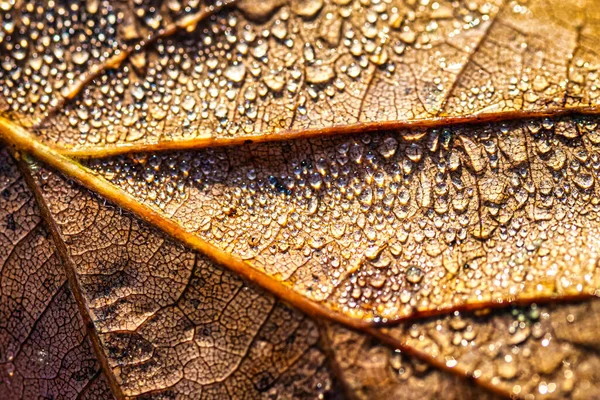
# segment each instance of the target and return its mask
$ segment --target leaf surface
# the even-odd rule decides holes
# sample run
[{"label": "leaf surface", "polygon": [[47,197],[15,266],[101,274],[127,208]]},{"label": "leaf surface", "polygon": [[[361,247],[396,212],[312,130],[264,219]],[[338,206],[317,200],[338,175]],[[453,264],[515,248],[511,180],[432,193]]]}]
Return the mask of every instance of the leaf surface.
[{"label": "leaf surface", "polygon": [[35,178],[73,266],[77,282],[110,369],[119,385],[120,396],[187,396],[195,398],[258,398],[264,395],[279,398],[313,398],[330,390],[331,380],[324,356],[318,345],[319,334],[315,324],[301,314],[286,307],[272,297],[250,286],[197,253],[187,249],[83,189],[42,168],[35,171]]},{"label": "leaf surface", "polygon": [[23,398],[51,397],[105,399],[111,398],[109,387],[95,355],[74,297],[68,284],[65,270],[43,221],[34,199],[15,163],[11,158],[5,147],[0,149],[0,245],[2,249],[0,255],[0,360],[0,391],[6,399]]},{"label": "leaf surface", "polygon": [[[598,300],[587,302],[523,307],[475,313],[459,313],[383,330],[375,335],[393,348],[384,346],[366,336],[332,325],[327,327],[326,332],[334,350],[334,359],[344,380],[360,398],[380,398],[388,396],[407,396],[411,398],[484,398],[490,394],[478,392],[483,386],[505,397],[566,398],[595,398],[600,391],[598,373],[600,358],[598,352]],[[445,366],[453,374],[440,375],[439,369],[431,368],[431,364]],[[467,376],[480,386],[466,385],[455,376]],[[428,365],[415,356],[432,358]]]},{"label": "leaf surface", "polygon": [[442,372],[416,357],[404,354],[399,350],[392,349],[369,337],[338,326],[328,326],[326,330],[331,346],[334,350],[333,359],[339,369],[338,373],[346,384],[348,390],[358,399],[394,398],[417,399],[431,399],[435,398],[458,399],[472,398],[485,399],[496,399],[494,395],[452,374]]},{"label": "leaf surface", "polygon": [[[113,5],[105,1],[55,4],[52,25],[46,26],[44,4],[12,7],[5,16],[12,28],[2,44],[9,57],[0,76],[0,83],[5,90],[4,107],[12,119],[30,127],[50,143],[95,155],[151,147],[174,148],[318,135],[328,132],[361,131],[412,124],[440,124],[452,117],[497,119],[512,113],[519,116],[571,109],[591,110],[597,105],[598,92],[593,82],[597,61],[598,25],[595,7],[580,2],[532,1],[526,4],[497,1],[419,3],[398,1],[376,3],[281,0],[260,6],[246,0],[222,11],[220,4],[192,4],[173,8]],[[66,36],[59,41],[51,34]]]},{"label": "leaf surface", "polygon": [[387,333],[397,338],[410,348],[425,352],[450,367],[456,368],[473,377],[486,386],[491,386],[513,396],[521,396],[536,393],[539,398],[594,398],[600,394],[598,371],[600,360],[598,352],[597,340],[599,320],[597,312],[599,305],[597,299],[589,302],[546,306],[534,306],[494,312],[489,315],[465,315],[447,316],[441,319],[426,321],[420,324],[391,330]]},{"label": "leaf surface", "polygon": [[[213,2],[16,1],[1,7],[0,138],[15,152],[44,217],[48,255],[59,249],[63,301],[34,289],[43,299],[13,306],[32,314],[29,320],[43,320],[39,310],[59,308],[85,320],[103,370],[90,377],[81,394],[100,397],[110,381],[114,396],[121,397],[260,398],[312,398],[330,395],[371,398],[410,392],[419,397],[482,397],[489,391],[506,396],[583,397],[595,394],[597,353],[585,351],[596,339],[577,328],[593,330],[598,289],[598,147],[597,86],[599,17],[593,1],[459,2],[281,0]],[[0,355],[30,339],[3,339]],[[0,308],[7,315],[0,325],[16,324],[8,299]],[[524,305],[579,299],[578,305]],[[521,306],[485,315],[487,308]],[[321,319],[339,322],[360,332],[351,332]],[[59,335],[77,335],[77,323]],[[19,209],[17,199],[10,198],[7,210]],[[10,234],[8,241],[18,248],[19,236]],[[387,348],[401,350],[400,359]],[[542,360],[546,347],[552,357]]]},{"label": "leaf surface", "polygon": [[327,139],[319,138],[201,151],[123,157],[90,163],[89,167],[187,231],[246,262],[248,266],[265,272],[307,297],[350,316],[393,320],[423,312],[502,301],[593,294],[598,287],[597,254],[597,187],[594,160],[598,159],[595,131],[596,119],[567,118],[563,119],[455,127]]}]

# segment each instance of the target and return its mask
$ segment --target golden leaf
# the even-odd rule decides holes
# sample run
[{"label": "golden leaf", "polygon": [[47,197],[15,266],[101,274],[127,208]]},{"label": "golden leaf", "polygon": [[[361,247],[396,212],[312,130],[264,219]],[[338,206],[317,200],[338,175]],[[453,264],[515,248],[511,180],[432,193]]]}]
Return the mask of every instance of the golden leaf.
[{"label": "golden leaf", "polygon": [[[365,398],[396,396],[474,398],[490,396],[583,398],[598,395],[595,342],[599,235],[598,36],[598,12],[594,1],[425,1],[291,0],[202,2],[17,1],[1,4],[0,137],[6,144],[2,160],[5,187],[20,183],[18,198],[7,192],[4,233],[9,249],[5,262],[0,347],[4,386],[11,397],[31,398],[38,395],[106,397],[108,386],[116,398],[142,397],[231,398],[314,398],[332,395]],[[67,358],[90,359],[85,374],[68,390],[22,382],[47,376],[29,365],[37,356],[23,349],[52,314],[71,315],[60,334],[88,352],[75,358],[64,343],[51,361],[39,361],[55,371],[68,371]],[[53,271],[54,283],[26,290],[8,283]],[[40,352],[54,351],[56,339],[36,342]],[[9,330],[26,313],[22,330],[15,336]],[[22,226],[15,222],[26,209],[29,216]],[[571,300],[577,304],[540,304]],[[53,269],[43,267],[51,258]]]}]

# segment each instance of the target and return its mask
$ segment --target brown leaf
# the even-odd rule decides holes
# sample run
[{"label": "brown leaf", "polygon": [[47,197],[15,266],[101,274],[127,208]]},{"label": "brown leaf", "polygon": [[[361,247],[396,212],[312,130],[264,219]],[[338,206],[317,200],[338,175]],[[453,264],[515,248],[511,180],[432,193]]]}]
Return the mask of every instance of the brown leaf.
[{"label": "brown leaf", "polygon": [[[388,396],[419,398],[462,398],[481,398],[487,394],[478,392],[482,386],[506,396],[517,397],[524,396],[540,398],[596,398],[600,392],[598,369],[600,358],[598,352],[599,302],[595,300],[590,302],[545,306],[534,306],[465,314],[456,312],[452,315],[382,330],[374,334],[393,348],[383,346],[366,336],[332,325],[325,327],[326,335],[332,343],[333,357],[340,375],[359,398],[382,398]],[[457,376],[468,377],[478,384],[479,388],[457,380]],[[452,373],[443,375],[431,365],[444,365]],[[418,358],[429,358],[430,366]]]},{"label": "brown leaf", "polygon": [[600,359],[597,347],[600,322],[598,315],[599,301],[595,300],[582,303],[529,307],[462,315],[458,313],[437,319],[426,320],[415,324],[386,330],[385,334],[412,350],[427,354],[448,367],[456,369],[456,373],[470,376],[483,386],[490,387],[512,396],[535,395],[540,398],[594,398],[600,395],[599,374]]},{"label": "brown leaf", "polygon": [[119,395],[128,397],[149,394],[167,397],[179,395],[209,398],[258,398],[264,394],[281,398],[314,398],[330,389],[331,381],[323,353],[318,346],[319,333],[313,322],[212,263],[204,257],[181,246],[83,189],[44,169],[36,171],[35,177],[61,240],[65,246],[86,306],[112,373],[119,385]]},{"label": "brown leaf", "polygon": [[425,362],[415,357],[404,354],[399,350],[391,349],[363,335],[335,325],[325,327],[326,334],[333,350],[333,361],[337,366],[339,375],[356,398],[363,399],[395,398],[412,399],[432,399],[436,398],[453,399],[492,399],[496,397],[454,375],[441,372],[439,369],[433,368]]},{"label": "brown leaf", "polygon": [[192,234],[245,261],[251,267],[265,272],[307,297],[350,316],[392,320],[423,312],[431,312],[494,302],[593,294],[599,286],[597,266],[597,187],[593,162],[598,156],[598,147],[588,129],[595,129],[596,119],[563,119],[452,127],[423,131],[422,139],[413,140],[408,132],[304,140],[179,153],[136,155],[94,162],[89,166],[121,189]]},{"label": "brown leaf", "polygon": [[[597,90],[593,83],[598,59],[597,22],[595,7],[573,1],[566,8],[562,1],[523,3],[495,1],[421,3],[397,1],[369,5],[355,2],[316,1],[274,1],[253,7],[242,1],[239,11],[206,5],[179,7],[176,12],[166,7],[129,7],[97,0],[95,6],[56,4],[56,29],[45,26],[46,7],[13,7],[6,16],[14,26],[3,45],[10,56],[0,77],[0,85],[7,90],[3,105],[12,119],[36,130],[45,140],[78,150],[83,154],[103,154],[151,145],[158,147],[205,146],[211,144],[277,139],[339,131],[362,131],[383,126],[394,127],[425,119],[424,123],[436,123],[435,117],[495,118],[510,113],[521,115],[597,105]],[[85,33],[74,35],[68,30],[84,12],[87,27],[103,33],[90,43]],[[57,41],[47,39],[55,31],[69,35],[69,40]],[[33,36],[28,26],[35,23],[44,28]],[[57,73],[47,75],[46,68],[56,67]],[[150,36],[136,45],[134,39]],[[29,94],[18,92],[30,87]]]},{"label": "brown leaf", "polygon": [[[109,384],[116,398],[312,398],[334,396],[377,398],[392,396],[478,398],[492,393],[515,397],[592,397],[596,395],[596,296],[600,287],[598,271],[598,92],[597,85],[599,16],[593,1],[503,1],[447,2],[320,0],[138,2],[17,0],[0,6],[0,137],[8,146],[0,160],[22,191],[6,201],[6,299],[1,304],[0,358],[23,348],[19,367],[2,381],[16,398],[40,395],[106,397]],[[55,351],[53,379],[35,363],[35,345]],[[65,371],[88,360],[92,372],[64,390]],[[53,279],[31,279],[31,290],[20,281],[44,273]],[[63,352],[88,344],[86,355]],[[540,304],[577,299],[577,305]],[[21,179],[8,152],[20,160]],[[69,325],[49,315],[69,315]]]},{"label": "brown leaf", "polygon": [[78,396],[92,398],[111,398],[108,386],[92,348],[92,344],[85,330],[85,325],[67,281],[67,276],[40,214],[32,194],[6,149],[2,147],[0,151],[0,361],[0,392],[5,399],[30,398],[74,398]]}]

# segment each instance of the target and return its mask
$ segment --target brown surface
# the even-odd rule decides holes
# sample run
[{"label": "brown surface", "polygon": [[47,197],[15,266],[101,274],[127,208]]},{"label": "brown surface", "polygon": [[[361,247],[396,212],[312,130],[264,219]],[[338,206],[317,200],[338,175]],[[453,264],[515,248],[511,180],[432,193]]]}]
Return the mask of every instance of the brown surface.
[{"label": "brown surface", "polygon": [[[11,397],[107,397],[109,385],[117,397],[254,398],[386,397],[407,394],[422,398],[486,396],[483,391],[526,398],[596,396],[597,332],[598,257],[599,153],[597,88],[599,14],[592,1],[417,2],[330,0],[248,2],[113,2],[92,0],[83,2],[50,1],[9,3],[0,9],[0,139],[10,145],[0,161],[9,191],[3,201],[4,222],[0,346],[3,385],[10,385]],[[313,319],[335,321],[357,330],[335,327],[324,336]],[[388,330],[371,327],[373,323],[405,321]],[[8,151],[22,161],[20,178]],[[574,298],[582,302],[574,306],[557,304]],[[23,179],[36,195],[39,212]]]},{"label": "brown surface", "polygon": [[88,392],[90,386],[95,386],[94,392],[102,391],[106,395],[91,397],[107,399],[111,396],[87,336],[84,324],[68,284],[65,271],[43,221],[32,194],[5,147],[0,147],[0,392],[5,399],[60,398],[74,398]]},{"label": "brown surface", "polygon": [[[0,84],[5,91],[4,108],[11,118],[27,126],[36,123],[43,138],[60,146],[93,149],[121,144],[146,144],[207,138],[231,140],[238,137],[259,138],[291,130],[298,133],[336,126],[411,121],[426,118],[518,111],[526,112],[597,105],[598,91],[594,83],[598,54],[598,14],[593,2],[532,1],[521,4],[513,1],[439,2],[390,1],[371,4],[357,1],[271,1],[262,5],[242,2],[236,11],[235,4],[211,17],[188,20],[200,10],[213,10],[212,3],[188,6],[170,2],[134,6],[95,0],[88,5],[63,1],[52,7],[56,26],[45,26],[46,4],[42,2],[20,2],[6,13],[6,19],[14,22],[13,33],[0,44],[11,57],[7,69],[0,71]],[[49,33],[66,34],[68,22],[82,34],[68,36],[69,41],[45,45]],[[169,32],[162,37],[144,40],[151,32]],[[17,45],[23,39],[30,45],[20,53]],[[72,10],[75,3],[77,10],[59,14],[60,7]],[[74,98],[62,107],[64,97]],[[54,66],[59,74],[46,72]],[[29,29],[36,22],[42,29]],[[135,50],[135,45],[142,43],[142,50]],[[67,71],[77,78],[71,82]],[[117,49],[128,56],[115,55]],[[90,73],[98,78],[89,81]]]},{"label": "brown surface", "polygon": [[35,177],[72,263],[85,305],[89,312],[110,368],[124,396],[155,395],[174,396],[178,394],[196,398],[257,398],[263,395],[272,395],[278,398],[312,398],[329,390],[331,383],[324,356],[317,346],[319,334],[313,322],[239,279],[196,253],[188,250],[83,189],[70,185],[60,177],[41,168]]},{"label": "brown surface", "polygon": [[457,373],[473,377],[478,383],[517,397],[546,399],[555,398],[589,399],[600,397],[600,358],[598,343],[600,320],[599,315],[600,301],[594,300],[590,302],[544,306],[534,306],[489,312],[456,314],[391,329],[386,333],[407,347],[431,356]]}]

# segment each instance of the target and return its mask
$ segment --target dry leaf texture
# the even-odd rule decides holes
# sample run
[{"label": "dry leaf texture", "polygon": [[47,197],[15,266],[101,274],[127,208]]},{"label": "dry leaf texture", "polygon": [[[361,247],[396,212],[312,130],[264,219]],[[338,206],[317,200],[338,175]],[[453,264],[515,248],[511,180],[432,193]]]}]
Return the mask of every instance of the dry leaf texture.
[{"label": "dry leaf texture", "polygon": [[0,154],[0,286],[0,392],[4,398],[36,398],[40,396],[47,398],[110,398],[110,392],[85,330],[84,322],[67,281],[66,273],[30,190],[6,149],[2,147]]},{"label": "dry leaf texture", "polygon": [[594,0],[465,1],[333,0],[202,1],[14,0],[0,3],[0,138],[5,144],[0,153],[0,390],[11,398],[326,398],[375,398],[405,396],[416,398],[592,398],[599,395],[597,353],[600,227],[600,143],[598,89],[600,9]]}]

